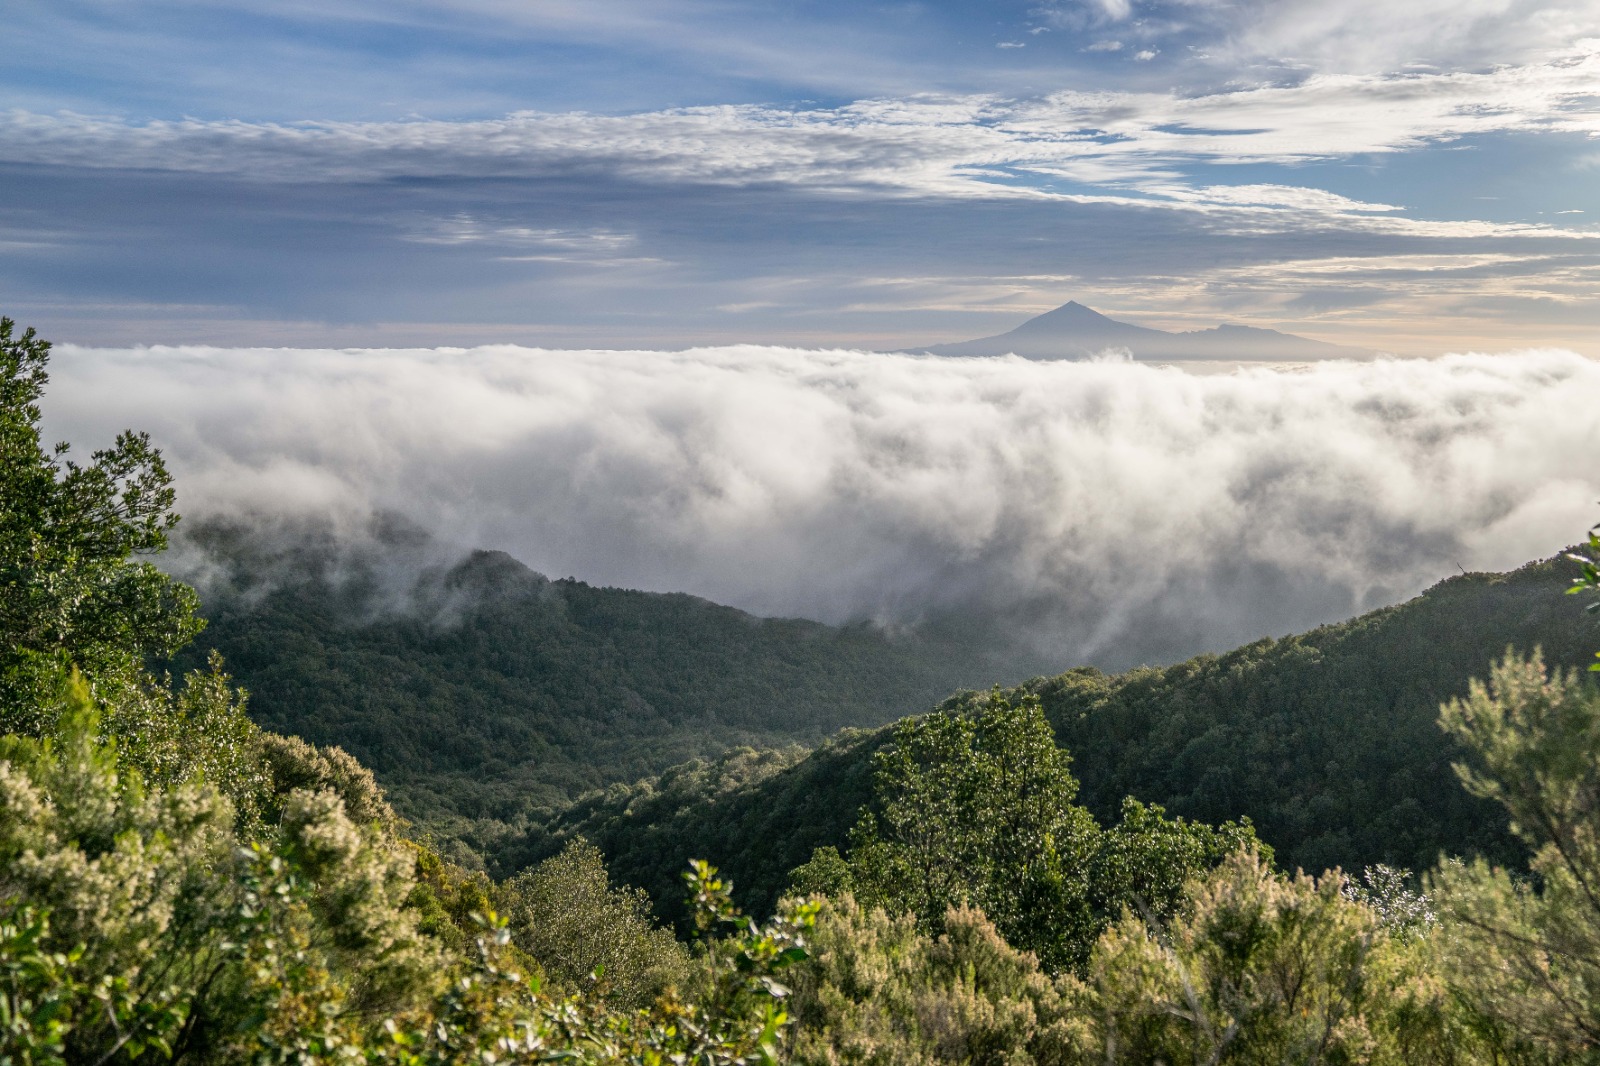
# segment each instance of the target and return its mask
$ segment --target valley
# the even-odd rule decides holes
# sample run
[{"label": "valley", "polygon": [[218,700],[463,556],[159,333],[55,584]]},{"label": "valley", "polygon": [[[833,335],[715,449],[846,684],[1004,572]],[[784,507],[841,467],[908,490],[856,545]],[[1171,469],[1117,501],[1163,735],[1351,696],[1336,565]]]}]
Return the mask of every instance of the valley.
[{"label": "valley", "polygon": [[1294,636],[1257,641],[1226,653],[1110,674],[1086,667],[1036,677],[1006,672],[992,642],[754,617],[689,596],[643,593],[543,578],[504,554],[481,552],[407,577],[403,597],[382,590],[399,545],[353,553],[314,539],[278,554],[237,528],[190,533],[239,574],[272,575],[260,590],[242,578],[204,601],[209,626],[179,662],[193,666],[220,650],[261,726],[344,748],[374,770],[398,810],[450,854],[503,876],[550,856],[577,836],[599,844],[614,874],[675,914],[681,855],[704,856],[731,873],[747,906],[769,909],[816,846],[841,846],[871,791],[870,755],[888,741],[890,723],[907,715],[962,708],[994,683],[1039,697],[1082,786],[1082,802],[1100,818],[1113,819],[1127,795],[1204,823],[1246,816],[1289,868],[1428,867],[1441,852],[1515,858],[1516,848],[1491,806],[1462,792],[1449,765],[1459,755],[1435,725],[1440,702],[1459,696],[1508,648],[1541,649],[1552,665],[1580,665],[1595,634],[1576,601],[1561,595],[1577,565],[1558,557],[1505,574],[1456,575],[1408,602]]}]

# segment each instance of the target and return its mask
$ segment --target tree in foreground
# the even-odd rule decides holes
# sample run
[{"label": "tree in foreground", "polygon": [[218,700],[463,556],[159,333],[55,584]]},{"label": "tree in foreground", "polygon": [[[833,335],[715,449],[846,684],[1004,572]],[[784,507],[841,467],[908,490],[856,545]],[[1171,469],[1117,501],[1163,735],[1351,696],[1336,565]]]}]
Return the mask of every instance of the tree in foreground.
[{"label": "tree in foreground", "polygon": [[589,989],[612,1003],[631,1008],[647,1007],[668,989],[683,989],[689,976],[690,956],[672,934],[652,920],[648,895],[639,889],[612,886],[599,849],[581,837],[536,867],[512,878],[492,892],[510,926],[513,943],[539,964],[551,989],[567,993]]},{"label": "tree in foreground", "polygon": [[931,1066],[938,1063],[1062,1062],[1074,1046],[1072,1006],[1063,993],[1063,979],[1045,973],[1034,955],[1012,948],[981,912],[964,906],[946,912],[939,935],[926,933],[910,914],[890,917],[880,908],[864,908],[846,894],[825,903],[812,936],[813,959],[796,974],[793,1007],[798,1022],[788,1042],[788,1057],[797,1064],[872,1063],[887,1066]]},{"label": "tree in foreground", "polygon": [[1537,654],[1525,659],[1510,655],[1493,669],[1488,683],[1474,682],[1467,698],[1444,706],[1440,723],[1463,743],[1472,757],[1456,768],[1467,790],[1499,802],[1510,816],[1512,830],[1532,850],[1529,878],[1479,862],[1443,865],[1432,880],[1439,901],[1445,966],[1486,1033],[1509,1052],[1549,1056],[1555,1061],[1600,1061],[1600,693],[1579,674],[1548,672]]},{"label": "tree in foreground", "polygon": [[1083,966],[1098,934],[1128,906],[1168,914],[1192,874],[1215,865],[1239,847],[1258,844],[1248,823],[1214,827],[1167,818],[1161,808],[1127,800],[1120,824],[1103,830],[1088,810],[1074,803],[1078,785],[1035,696],[1013,703],[995,690],[969,709],[939,712],[898,724],[892,745],[876,757],[875,801],[852,833],[848,860],[826,847],[794,873],[796,888],[835,894],[849,892],[864,907],[912,913],[926,931],[938,933],[951,907],[978,908],[1014,948],[1035,953],[1049,971]]},{"label": "tree in foreground", "polygon": [[81,681],[61,689],[56,736],[42,740],[9,736],[0,742],[0,921],[33,933],[32,944],[60,966],[12,976],[11,997],[59,1003],[52,1019],[67,1062],[123,1061],[148,1049],[175,1060],[236,1060],[247,1048],[337,1045],[359,1018],[398,1008],[432,984],[441,960],[400,907],[409,888],[408,862],[388,841],[351,823],[332,793],[295,791],[286,797],[274,843],[241,845],[228,799],[198,779],[150,788],[137,771],[121,762],[116,742],[99,737],[96,711]]},{"label": "tree in foreground", "polygon": [[202,627],[193,590],[162,573],[147,558],[167,547],[167,535],[176,523],[172,482],[161,456],[144,433],[125,432],[83,465],[69,457],[66,443],[47,448],[41,438],[39,401],[48,380],[49,343],[0,317],[0,732],[43,738],[56,730],[57,688],[72,669],[81,673],[100,712],[103,730],[122,741],[122,760],[139,769],[149,784],[166,786],[199,771],[225,789],[242,824],[256,827],[267,787],[255,748],[258,733],[216,660],[208,671],[193,671],[178,688],[146,669],[184,646]]},{"label": "tree in foreground", "polygon": [[1349,897],[1341,874],[1282,876],[1250,851],[1243,849],[1214,871],[1196,880],[1177,915],[1163,923],[1128,913],[1098,942],[1087,978],[1071,997],[1084,1025],[1076,1034],[1079,1054],[1085,1062],[1242,1063],[1332,1063],[1411,1064],[1473,1061],[1451,1044],[1442,991],[1428,980],[1418,941],[1403,932],[1386,931],[1374,910]]},{"label": "tree in foreground", "polygon": [[98,685],[132,684],[147,658],[168,656],[200,631],[195,593],[139,558],[163,550],[176,519],[170,475],[146,434],[123,432],[111,448],[94,452],[86,465],[67,457],[68,445],[43,446],[38,401],[48,380],[46,369],[50,346],[30,329],[18,335],[12,320],[0,317],[0,728],[37,734],[44,724],[29,720],[39,703],[30,696],[38,679],[52,677],[60,663],[76,666]]}]

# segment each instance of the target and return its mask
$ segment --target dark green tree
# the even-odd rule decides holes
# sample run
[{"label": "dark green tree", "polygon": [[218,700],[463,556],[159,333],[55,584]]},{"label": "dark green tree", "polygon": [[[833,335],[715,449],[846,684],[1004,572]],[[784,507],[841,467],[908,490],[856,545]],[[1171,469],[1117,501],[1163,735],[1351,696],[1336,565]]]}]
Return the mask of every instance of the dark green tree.
[{"label": "dark green tree", "polygon": [[896,727],[894,744],[876,756],[876,803],[852,832],[851,863],[855,892],[864,904],[913,913],[926,928],[939,928],[949,907],[964,903],[981,909],[1012,944],[1059,963],[1068,943],[1092,941],[1087,870],[1101,833],[1090,813],[1072,804],[1077,790],[1068,753],[1059,747],[1035,697],[1014,704],[996,690],[969,714],[943,713],[906,720]]},{"label": "dark green tree", "polygon": [[1431,876],[1432,892],[1439,900],[1443,950],[1449,979],[1492,1032],[1507,1034],[1507,1041],[1562,1062],[1600,1062],[1600,693],[1578,673],[1547,671],[1538,653],[1526,659],[1510,654],[1493,669],[1488,684],[1474,681],[1469,696],[1441,707],[1441,725],[1465,745],[1470,756],[1456,768],[1467,790],[1502,804],[1511,819],[1512,830],[1532,851],[1530,879],[1481,860],[1443,865]]},{"label": "dark green tree", "polygon": [[1213,826],[1166,817],[1162,807],[1126,800],[1119,823],[1104,830],[1088,810],[1074,803],[1077,791],[1067,751],[1058,746],[1036,696],[1028,695],[1014,703],[997,689],[971,706],[903,721],[895,729],[893,744],[875,756],[875,799],[852,832],[848,862],[833,848],[821,848],[792,875],[795,888],[833,895],[853,894],[861,904],[895,914],[909,911],[926,931],[939,932],[951,907],[979,908],[1012,946],[1035,953],[1049,970],[1084,966],[1097,936],[1126,910],[1165,917],[1180,903],[1186,882],[1242,847],[1260,848],[1271,859],[1247,822]]},{"label": "dark green tree", "polygon": [[125,432],[83,466],[67,457],[68,445],[43,446],[38,402],[48,379],[49,344],[29,329],[18,335],[10,318],[0,318],[0,730],[38,735],[50,725],[33,719],[49,701],[39,698],[41,685],[53,685],[66,664],[79,668],[97,691],[138,684],[146,660],[169,655],[200,631],[195,593],[138,557],[161,551],[177,518],[173,512],[174,494],[163,459],[145,434]]}]

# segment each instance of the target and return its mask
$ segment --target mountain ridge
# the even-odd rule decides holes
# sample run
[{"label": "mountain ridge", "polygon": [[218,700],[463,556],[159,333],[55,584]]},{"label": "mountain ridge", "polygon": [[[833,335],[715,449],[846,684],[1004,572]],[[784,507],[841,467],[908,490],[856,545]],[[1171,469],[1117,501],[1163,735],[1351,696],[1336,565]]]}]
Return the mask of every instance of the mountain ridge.
[{"label": "mountain ridge", "polygon": [[180,670],[203,667],[212,648],[222,652],[230,672],[250,693],[249,714],[263,727],[344,748],[376,773],[402,814],[436,836],[480,849],[498,833],[552,813],[589,790],[656,774],[677,763],[744,745],[815,745],[845,725],[877,725],[930,705],[955,688],[1028,673],[994,668],[951,635],[890,634],[867,622],[835,626],[798,618],[762,618],[688,593],[652,593],[545,577],[502,551],[444,552],[413,531],[381,531],[370,544],[352,545],[318,535],[267,536],[243,526],[197,523],[183,535],[186,552],[203,557],[202,610],[210,625],[174,665]]},{"label": "mountain ridge", "polygon": [[1016,355],[1033,360],[1079,360],[1103,352],[1125,349],[1137,360],[1260,360],[1370,359],[1370,351],[1326,343],[1270,329],[1225,323],[1204,330],[1170,332],[1119,321],[1075,301],[1033,317],[1006,333],[969,340],[901,350],[905,352],[959,357]]},{"label": "mountain ridge", "polygon": [[[1560,554],[1503,574],[1470,573],[1448,578],[1409,601],[1287,637],[1254,641],[1229,652],[1109,675],[1088,666],[1025,682],[1007,694],[1038,696],[1061,744],[1071,752],[1080,801],[1102,820],[1114,820],[1125,796],[1164,806],[1172,815],[1212,823],[1245,816],[1288,868],[1357,870],[1377,862],[1421,871],[1445,854],[1480,855],[1514,867],[1521,859],[1500,808],[1461,789],[1451,766],[1461,750],[1437,725],[1440,702],[1459,696],[1509,648],[1543,650],[1546,664],[1573,669],[1591,660],[1593,632],[1580,604],[1565,596],[1578,565]],[[535,862],[577,836],[599,845],[615,877],[650,892],[663,916],[680,918],[677,856],[689,853],[713,862],[739,887],[744,906],[769,909],[788,884],[788,873],[823,845],[845,849],[859,809],[872,799],[873,755],[891,740],[893,725],[844,731],[809,753],[742,749],[678,766],[653,779],[588,795],[519,841],[505,841],[505,857]],[[966,707],[978,694],[966,691],[945,699],[942,709]]]}]

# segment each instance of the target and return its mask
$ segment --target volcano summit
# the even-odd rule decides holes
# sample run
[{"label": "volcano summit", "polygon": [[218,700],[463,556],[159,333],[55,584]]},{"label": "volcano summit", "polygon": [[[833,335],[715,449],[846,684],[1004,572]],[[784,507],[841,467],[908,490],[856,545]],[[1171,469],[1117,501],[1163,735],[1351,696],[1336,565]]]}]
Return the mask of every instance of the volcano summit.
[{"label": "volcano summit", "polygon": [[1269,329],[1227,324],[1204,330],[1174,333],[1117,321],[1074,301],[1030,319],[1009,332],[968,341],[933,345],[907,350],[947,356],[996,356],[1012,354],[1035,360],[1081,359],[1106,351],[1125,350],[1138,360],[1297,360],[1370,358],[1370,351],[1325,343]]}]

